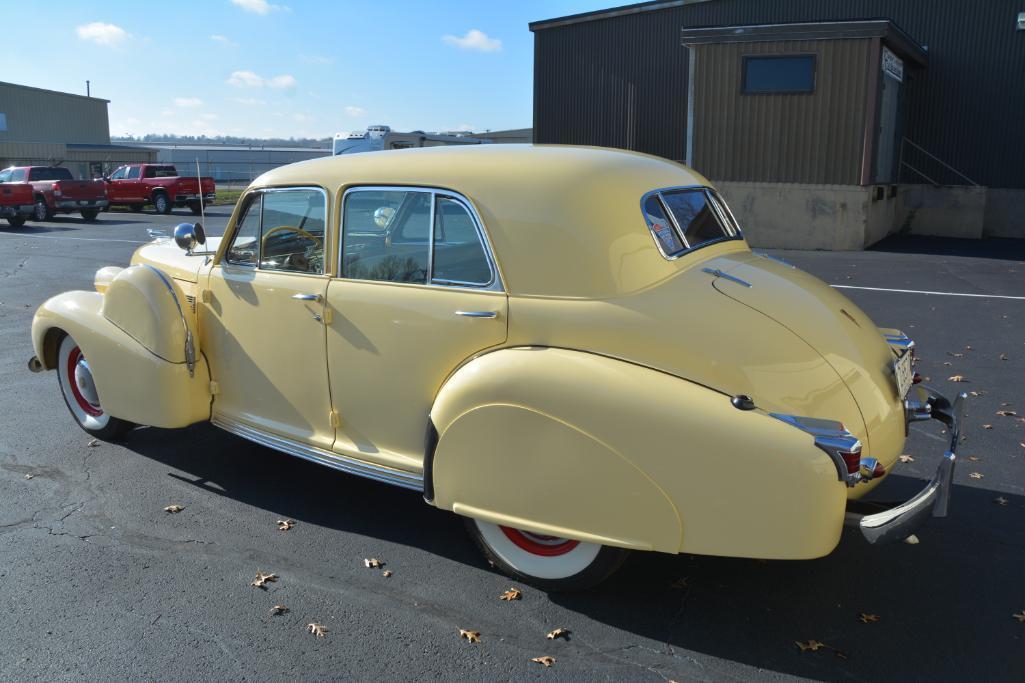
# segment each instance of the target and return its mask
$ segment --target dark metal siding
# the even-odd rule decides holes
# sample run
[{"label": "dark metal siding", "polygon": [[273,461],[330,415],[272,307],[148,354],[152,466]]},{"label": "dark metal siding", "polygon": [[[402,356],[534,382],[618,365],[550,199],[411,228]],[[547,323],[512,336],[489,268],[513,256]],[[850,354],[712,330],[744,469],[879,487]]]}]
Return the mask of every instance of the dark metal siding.
[{"label": "dark metal siding", "polygon": [[[982,185],[1025,189],[1025,127],[1021,124],[1025,110],[1025,32],[1016,31],[1016,15],[1025,8],[1021,0],[767,0],[713,0],[709,2],[537,30],[535,34],[535,139],[539,142],[579,142],[631,148],[675,159],[685,158],[687,81],[685,48],[680,45],[679,30],[684,27],[870,19],[890,19],[928,49],[929,65],[920,77],[906,81],[908,108],[905,135]],[[607,86],[600,94],[573,81],[590,73],[609,84],[619,82],[618,90]],[[630,125],[621,113],[629,108],[624,97],[632,91],[634,118]],[[625,131],[632,126],[633,143],[627,146]]]},{"label": "dark metal siding", "polygon": [[[873,39],[708,44],[698,46],[695,78],[694,167],[717,181],[771,180],[777,182],[833,184],[858,184],[860,180],[868,73]],[[815,54],[815,91],[811,94],[742,94],[739,79],[745,54]]]}]

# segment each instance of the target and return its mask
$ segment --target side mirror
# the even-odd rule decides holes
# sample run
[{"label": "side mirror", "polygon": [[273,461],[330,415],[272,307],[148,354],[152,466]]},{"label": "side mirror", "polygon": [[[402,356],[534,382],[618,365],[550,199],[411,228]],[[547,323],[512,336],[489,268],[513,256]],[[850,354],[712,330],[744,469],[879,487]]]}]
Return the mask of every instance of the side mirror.
[{"label": "side mirror", "polygon": [[206,241],[205,232],[201,224],[197,222],[196,224],[184,223],[178,224],[174,230],[173,236],[177,245],[191,255],[197,245],[204,245]]}]

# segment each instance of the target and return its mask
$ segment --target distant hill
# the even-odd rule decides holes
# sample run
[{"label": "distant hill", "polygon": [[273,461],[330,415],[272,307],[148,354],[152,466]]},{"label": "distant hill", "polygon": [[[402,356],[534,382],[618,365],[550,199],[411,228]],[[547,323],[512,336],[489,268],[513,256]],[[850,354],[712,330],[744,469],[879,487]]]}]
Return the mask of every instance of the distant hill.
[{"label": "distant hill", "polygon": [[321,139],[299,138],[255,138],[231,136],[189,136],[165,134],[149,134],[141,136],[111,136],[111,143],[125,142],[142,143],[199,144],[204,145],[214,144],[235,145],[270,146],[279,146],[321,148],[330,147],[332,141],[331,137]]}]

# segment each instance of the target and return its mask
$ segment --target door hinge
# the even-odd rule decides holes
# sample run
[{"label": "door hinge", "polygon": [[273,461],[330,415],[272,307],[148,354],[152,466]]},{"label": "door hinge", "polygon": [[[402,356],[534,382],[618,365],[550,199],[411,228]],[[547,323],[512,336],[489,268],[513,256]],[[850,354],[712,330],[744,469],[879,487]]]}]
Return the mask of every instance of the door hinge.
[{"label": "door hinge", "polygon": [[209,391],[211,395],[215,395],[219,394],[219,384],[215,381],[211,381],[209,384]]},{"label": "door hinge", "polygon": [[325,306],[322,317],[322,320],[325,325],[331,325],[333,320],[332,311],[331,307]]},{"label": "door hinge", "polygon": [[337,410],[332,410],[329,414],[329,419],[331,427],[335,428],[339,428],[341,425],[341,420],[340,415]]}]

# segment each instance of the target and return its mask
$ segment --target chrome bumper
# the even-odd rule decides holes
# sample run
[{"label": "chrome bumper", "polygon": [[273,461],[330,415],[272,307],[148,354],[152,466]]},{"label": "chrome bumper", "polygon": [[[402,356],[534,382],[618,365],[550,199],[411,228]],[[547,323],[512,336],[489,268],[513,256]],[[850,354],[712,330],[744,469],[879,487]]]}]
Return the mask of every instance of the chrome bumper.
[{"label": "chrome bumper", "polygon": [[106,208],[109,204],[109,199],[85,200],[62,199],[54,202],[56,208],[63,210],[71,210],[95,208]]},{"label": "chrome bumper", "polygon": [[928,517],[943,517],[947,514],[956,460],[956,454],[963,425],[963,415],[967,394],[960,392],[952,402],[931,388],[917,385],[911,389],[911,399],[927,407],[929,416],[945,424],[950,436],[950,447],[944,454],[935,475],[926,487],[910,500],[896,505],[856,501],[849,502],[846,523],[850,525],[857,525],[868,543],[877,544],[904,539],[916,531]]}]

